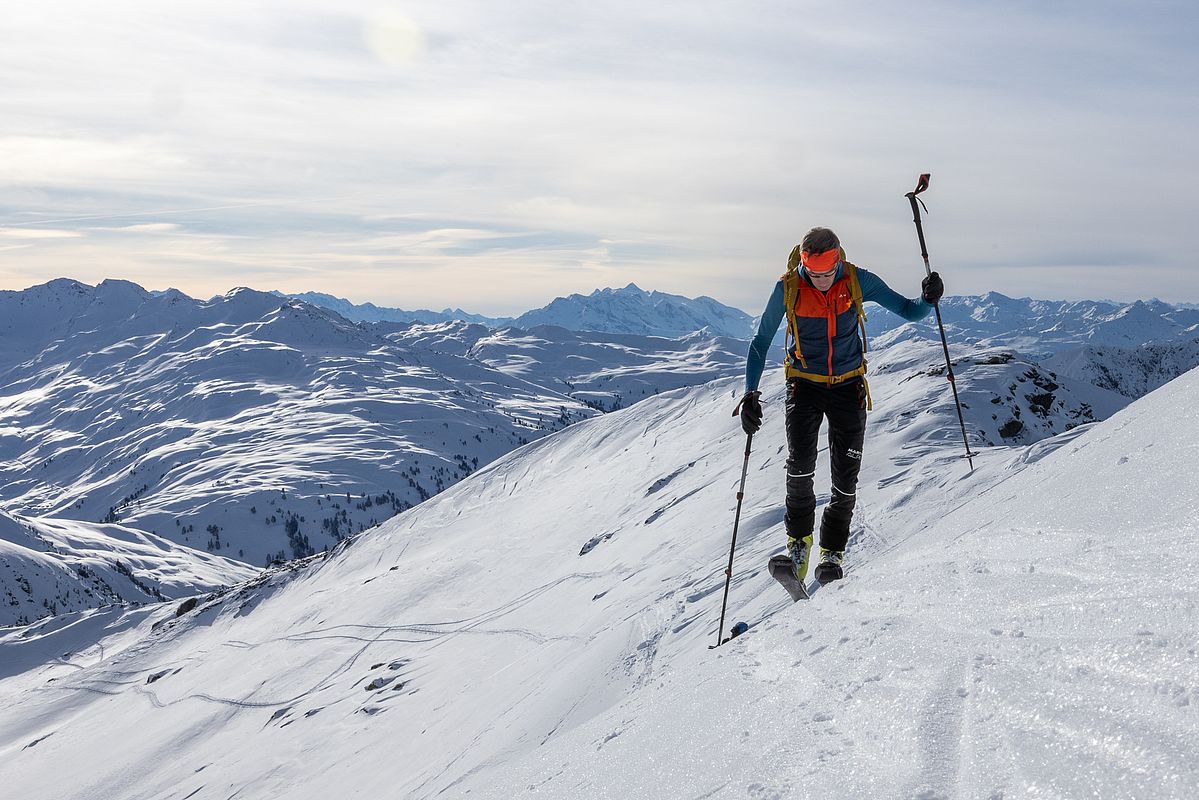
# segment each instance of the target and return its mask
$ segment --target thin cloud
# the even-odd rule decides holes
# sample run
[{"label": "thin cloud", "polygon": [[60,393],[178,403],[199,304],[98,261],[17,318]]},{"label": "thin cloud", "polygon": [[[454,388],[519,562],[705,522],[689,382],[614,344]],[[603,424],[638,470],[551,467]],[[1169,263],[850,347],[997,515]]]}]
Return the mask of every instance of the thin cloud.
[{"label": "thin cloud", "polygon": [[183,226],[176,223],[142,223],[138,224],[109,228],[95,228],[98,230],[153,234],[178,232],[183,230]]},{"label": "thin cloud", "polygon": [[84,235],[80,232],[71,230],[55,229],[11,228],[0,228],[0,237],[8,238],[27,239],[58,239],[79,238]]}]

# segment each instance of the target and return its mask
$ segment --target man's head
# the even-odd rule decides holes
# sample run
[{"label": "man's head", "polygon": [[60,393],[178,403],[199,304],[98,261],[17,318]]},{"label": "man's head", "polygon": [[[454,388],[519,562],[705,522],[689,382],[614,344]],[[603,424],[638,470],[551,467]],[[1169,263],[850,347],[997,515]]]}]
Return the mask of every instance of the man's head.
[{"label": "man's head", "polygon": [[801,261],[808,278],[819,291],[827,291],[834,281],[840,261],[840,241],[836,234],[830,229],[822,227],[814,227],[804,237],[801,244]]}]

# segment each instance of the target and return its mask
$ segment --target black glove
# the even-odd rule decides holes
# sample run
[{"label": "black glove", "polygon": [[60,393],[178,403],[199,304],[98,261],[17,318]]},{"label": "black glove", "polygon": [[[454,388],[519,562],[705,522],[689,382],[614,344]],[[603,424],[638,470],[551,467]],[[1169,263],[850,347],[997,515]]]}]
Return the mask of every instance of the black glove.
[{"label": "black glove", "polygon": [[930,304],[936,304],[942,297],[944,293],[944,285],[942,280],[938,273],[934,271],[924,278],[921,285],[923,299]]},{"label": "black glove", "polygon": [[763,418],[763,412],[759,401],[760,391],[749,391],[742,397],[733,413],[733,416],[740,416],[743,430],[747,435],[756,433],[760,429]]}]

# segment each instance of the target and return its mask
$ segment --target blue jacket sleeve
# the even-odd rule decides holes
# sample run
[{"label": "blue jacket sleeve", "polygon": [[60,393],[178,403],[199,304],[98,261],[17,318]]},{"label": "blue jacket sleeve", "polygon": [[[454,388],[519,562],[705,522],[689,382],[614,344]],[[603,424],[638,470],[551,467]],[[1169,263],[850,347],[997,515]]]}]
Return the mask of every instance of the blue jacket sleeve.
[{"label": "blue jacket sleeve", "polygon": [[917,321],[927,316],[932,309],[932,305],[924,301],[922,297],[913,300],[904,297],[890,288],[881,278],[866,270],[859,267],[857,272],[864,302],[872,301],[899,315],[908,321]]},{"label": "blue jacket sleeve", "polygon": [[758,329],[749,349],[746,366],[746,391],[757,391],[769,348],[778,330],[779,325],[784,315],[784,289],[782,280],[779,280],[763,312]]}]

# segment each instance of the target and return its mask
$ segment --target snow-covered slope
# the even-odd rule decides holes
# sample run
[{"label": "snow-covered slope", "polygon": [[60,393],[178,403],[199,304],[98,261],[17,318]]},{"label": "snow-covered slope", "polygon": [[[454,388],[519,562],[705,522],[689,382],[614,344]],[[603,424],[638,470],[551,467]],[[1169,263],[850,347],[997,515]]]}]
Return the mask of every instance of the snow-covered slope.
[{"label": "snow-covered slope", "polygon": [[1199,500],[1190,481],[1178,480],[1199,458],[1199,371],[1193,371],[1040,459],[971,492],[964,502],[942,503],[943,516],[926,530],[858,565],[849,580],[822,591],[809,604],[786,608],[710,657],[660,666],[643,691],[544,746],[468,777],[458,786],[472,797],[881,797],[1098,797],[1191,798],[1199,785],[1199,660],[1195,656],[1199,591],[1187,577],[1199,567]]},{"label": "snow-covered slope", "polygon": [[1199,777],[1194,619],[1199,593],[1178,577],[1199,569],[1198,508],[1190,484],[1176,479],[1199,457],[1199,373],[1190,373],[1112,417],[1022,450],[984,449],[969,475],[952,439],[956,422],[943,378],[882,371],[873,382],[875,401],[848,579],[792,606],[762,567],[780,547],[784,463],[779,375],[766,382],[766,427],[755,439],[729,602],[730,618],[751,621],[751,633],[712,652],[744,437],[728,414],[739,390],[737,377],[648,399],[637,407],[586,421],[520,449],[423,504],[305,563],[295,563],[178,615],[177,605],[64,616],[0,634],[0,782],[18,796],[33,798],[340,797],[903,797],[1118,796],[1189,797]]},{"label": "snow-covered slope", "polygon": [[27,624],[44,616],[121,603],[145,603],[195,595],[252,578],[259,570],[215,554],[183,547],[176,543],[126,527],[47,518],[26,518],[0,512],[0,626]]}]

